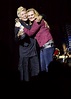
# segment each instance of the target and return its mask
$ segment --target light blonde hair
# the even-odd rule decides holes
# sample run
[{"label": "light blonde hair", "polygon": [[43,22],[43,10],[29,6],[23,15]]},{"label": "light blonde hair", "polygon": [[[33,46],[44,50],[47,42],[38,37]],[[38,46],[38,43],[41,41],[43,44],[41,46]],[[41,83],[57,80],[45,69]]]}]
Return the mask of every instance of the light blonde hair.
[{"label": "light blonde hair", "polygon": [[23,11],[27,11],[25,10],[27,9],[21,6],[17,9],[17,16],[20,17],[20,13]]},{"label": "light blonde hair", "polygon": [[27,10],[27,13],[31,11],[33,11],[35,15],[35,16],[39,16],[39,13],[33,8],[31,8]]}]

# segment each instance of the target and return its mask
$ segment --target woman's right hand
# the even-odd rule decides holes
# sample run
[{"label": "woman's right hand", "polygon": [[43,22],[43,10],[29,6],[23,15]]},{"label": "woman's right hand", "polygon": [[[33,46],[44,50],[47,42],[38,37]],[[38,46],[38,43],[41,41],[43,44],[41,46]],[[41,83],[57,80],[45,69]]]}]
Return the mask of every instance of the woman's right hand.
[{"label": "woman's right hand", "polygon": [[15,27],[20,27],[21,25],[21,23],[20,22],[16,22]]},{"label": "woman's right hand", "polygon": [[24,32],[23,31],[19,31],[17,35],[18,37],[24,34]]},{"label": "woman's right hand", "polygon": [[42,20],[42,16],[40,15],[38,16],[36,16],[36,20],[34,21],[39,22]]},{"label": "woman's right hand", "polygon": [[19,22],[19,18],[15,18],[15,23],[18,22]]}]

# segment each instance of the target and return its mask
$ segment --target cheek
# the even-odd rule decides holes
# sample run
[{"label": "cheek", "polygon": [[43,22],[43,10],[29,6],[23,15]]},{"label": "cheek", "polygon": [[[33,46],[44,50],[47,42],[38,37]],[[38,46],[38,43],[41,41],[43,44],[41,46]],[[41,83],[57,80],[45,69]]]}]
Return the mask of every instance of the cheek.
[{"label": "cheek", "polygon": [[32,17],[35,18],[34,14]]},{"label": "cheek", "polygon": [[23,17],[26,17],[26,14],[24,14]]}]

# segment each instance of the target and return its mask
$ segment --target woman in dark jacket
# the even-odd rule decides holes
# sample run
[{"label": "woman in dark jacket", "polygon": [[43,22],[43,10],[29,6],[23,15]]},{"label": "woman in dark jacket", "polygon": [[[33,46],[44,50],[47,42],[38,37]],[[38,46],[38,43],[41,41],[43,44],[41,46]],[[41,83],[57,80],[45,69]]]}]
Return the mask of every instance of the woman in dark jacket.
[{"label": "woman in dark jacket", "polygon": [[31,27],[32,26],[28,25],[28,20],[26,12],[26,9],[22,7],[19,7],[17,10],[17,15],[19,19],[18,20],[17,22],[16,20],[15,27],[15,38],[17,42],[18,40],[19,44],[19,65],[18,70],[19,68],[21,80],[28,81],[30,80],[30,77],[35,76],[37,76],[39,72],[39,62],[38,55],[36,47],[36,43],[37,44],[35,39],[32,37],[34,36],[30,37],[26,34],[23,34],[23,27],[27,27],[25,28],[30,29]]}]

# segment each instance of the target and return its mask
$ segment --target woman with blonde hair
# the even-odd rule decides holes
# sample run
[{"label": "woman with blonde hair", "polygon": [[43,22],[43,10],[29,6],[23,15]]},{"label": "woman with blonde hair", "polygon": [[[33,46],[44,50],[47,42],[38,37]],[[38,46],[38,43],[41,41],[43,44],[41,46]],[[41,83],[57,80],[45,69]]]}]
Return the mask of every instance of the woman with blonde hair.
[{"label": "woman with blonde hair", "polygon": [[36,41],[33,37],[29,37],[27,34],[23,34],[23,28],[26,27],[28,29],[30,29],[30,27],[26,11],[26,9],[21,6],[21,8],[20,6],[17,10],[17,13],[18,19],[16,19],[15,28],[15,38],[19,43],[19,67],[18,68],[20,72],[20,78],[23,82],[23,79],[25,81],[29,81],[30,79],[31,78],[38,75],[39,71],[39,64],[38,55],[36,47]]},{"label": "woman with blonde hair", "polygon": [[24,26],[24,32],[29,36],[34,36],[32,35],[36,36],[34,37],[37,41],[39,45],[40,49],[40,57],[41,71],[45,71],[48,72],[48,66],[51,61],[53,61],[53,57],[54,47],[54,43],[52,35],[51,35],[49,26],[45,20],[43,18],[35,9],[31,8],[32,9],[28,9],[27,12],[28,18],[32,24],[32,25],[31,29],[26,29]]}]

